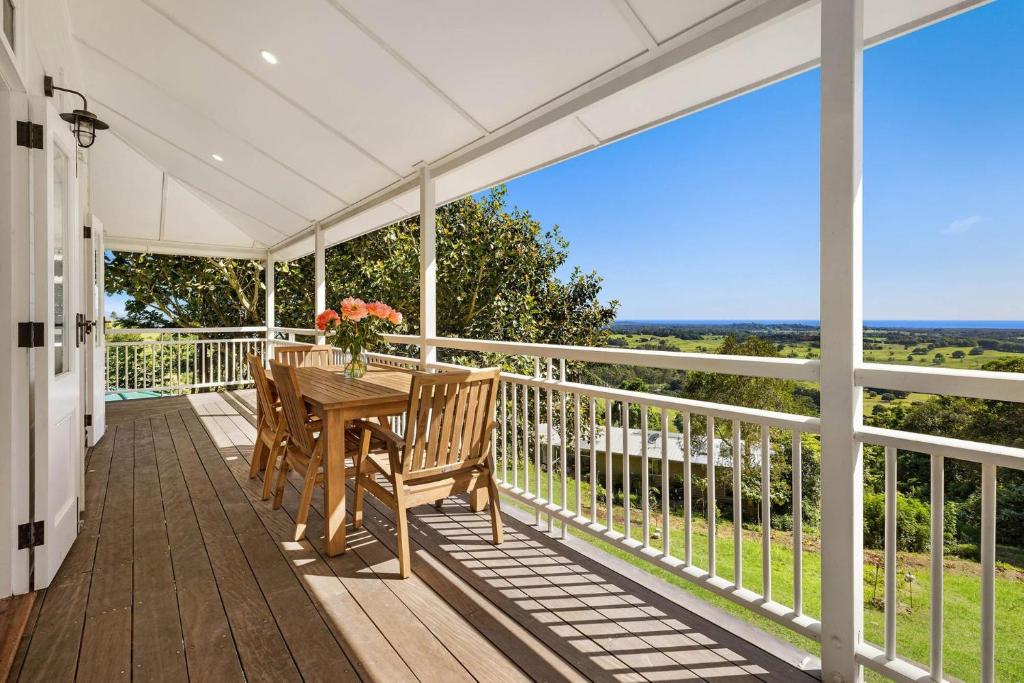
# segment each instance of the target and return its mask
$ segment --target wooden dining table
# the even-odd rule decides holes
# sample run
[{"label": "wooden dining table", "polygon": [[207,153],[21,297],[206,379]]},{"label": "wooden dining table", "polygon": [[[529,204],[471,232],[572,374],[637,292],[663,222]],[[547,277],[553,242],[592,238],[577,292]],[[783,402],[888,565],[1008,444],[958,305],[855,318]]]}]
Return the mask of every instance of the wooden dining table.
[{"label": "wooden dining table", "polygon": [[[352,420],[377,418],[383,421],[406,412],[413,373],[407,370],[371,365],[364,376],[358,379],[345,377],[342,366],[310,367],[295,368],[302,397],[315,415],[322,420],[321,438],[325,439],[324,488],[325,545],[327,555],[332,556],[343,553],[346,548],[346,476],[349,471],[346,466],[346,457],[350,455],[354,458],[358,444],[353,443],[351,455],[346,452],[345,426]],[[272,373],[268,373],[268,379],[273,381]]]}]

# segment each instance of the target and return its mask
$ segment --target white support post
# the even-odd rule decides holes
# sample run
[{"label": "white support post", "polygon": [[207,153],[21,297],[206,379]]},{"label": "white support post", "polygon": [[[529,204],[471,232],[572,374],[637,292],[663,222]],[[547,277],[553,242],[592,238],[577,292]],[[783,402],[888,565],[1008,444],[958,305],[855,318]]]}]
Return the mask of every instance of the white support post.
[{"label": "white support post", "polygon": [[427,343],[427,338],[436,337],[436,220],[435,183],[428,167],[424,165],[420,170],[420,272],[419,276],[420,292],[420,369],[426,371],[437,359],[436,347]]},{"label": "white support post", "polygon": [[851,683],[863,680],[863,670],[856,660],[856,649],[863,638],[862,449],[853,432],[862,423],[863,407],[862,392],[855,382],[854,370],[862,361],[862,94],[863,0],[822,0],[821,33],[820,286],[821,346],[820,388],[821,392],[822,566],[822,679],[831,683]]},{"label": "white support post", "polygon": [[[316,223],[314,227],[315,262],[315,294],[314,315],[318,314],[326,308],[326,276],[325,249],[322,228],[320,223]],[[316,344],[322,344],[325,342],[325,336],[317,334],[316,339]]]},{"label": "white support post", "polygon": [[267,364],[269,359],[273,357],[273,346],[274,334],[272,329],[276,324],[275,317],[275,291],[276,287],[275,278],[275,268],[276,262],[271,252],[268,249],[265,260],[265,312],[266,338],[266,357],[263,362]]}]

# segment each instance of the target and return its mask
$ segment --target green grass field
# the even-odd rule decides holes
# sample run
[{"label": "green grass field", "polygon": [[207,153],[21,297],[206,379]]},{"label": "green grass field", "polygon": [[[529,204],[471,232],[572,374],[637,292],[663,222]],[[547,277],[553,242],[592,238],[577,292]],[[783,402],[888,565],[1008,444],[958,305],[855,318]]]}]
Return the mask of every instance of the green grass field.
[{"label": "green grass field", "polygon": [[[944,574],[944,653],[946,674],[968,681],[979,680],[980,607],[980,564],[947,557]],[[928,554],[899,553],[897,573],[902,579],[898,592],[897,631],[897,651],[903,658],[928,663],[930,635],[929,596],[931,577]],[[1000,562],[996,580],[997,619],[997,681],[1024,681],[1024,658],[1018,656],[1014,643],[1024,644],[1024,570]],[[810,652],[820,656],[820,645],[723,597],[703,589],[676,574],[657,567],[617,546],[571,528],[571,533],[767,631]],[[864,552],[865,639],[880,646],[884,641],[884,614],[880,606],[884,590],[884,566],[880,551]],[[771,577],[773,599],[786,605],[793,605],[793,544],[790,532],[772,529]],[[821,580],[821,558],[816,530],[805,529],[803,549],[803,601],[805,614],[820,618]],[[742,546],[743,586],[761,593],[762,579],[761,527],[756,524],[744,528]],[[717,575],[733,581],[733,524],[723,520],[715,526]],[[703,517],[694,516],[691,535],[693,564],[706,568],[708,556],[708,527]],[[670,552],[680,558],[686,543],[682,516],[674,513],[670,517]],[[631,518],[632,538],[642,539],[641,513],[634,502]],[[614,528],[624,532],[624,511],[621,504],[613,504]],[[583,515],[589,516],[590,487],[588,480],[581,483]],[[567,507],[576,508],[575,479],[567,479]],[[552,480],[555,502],[561,502],[562,477],[557,472]],[[598,493],[598,521],[605,520],[607,512],[602,489]],[[652,510],[650,529],[661,529],[661,516]],[[541,492],[547,492],[548,474],[541,472]],[[536,469],[530,469],[531,491],[536,484]],[[520,461],[519,484],[525,483],[525,473]],[[1011,556],[1012,549],[1000,549],[1000,557]],[[652,538],[651,546],[662,549],[661,540]],[[868,680],[883,680],[869,671]],[[513,475],[510,464],[506,473]]]}]

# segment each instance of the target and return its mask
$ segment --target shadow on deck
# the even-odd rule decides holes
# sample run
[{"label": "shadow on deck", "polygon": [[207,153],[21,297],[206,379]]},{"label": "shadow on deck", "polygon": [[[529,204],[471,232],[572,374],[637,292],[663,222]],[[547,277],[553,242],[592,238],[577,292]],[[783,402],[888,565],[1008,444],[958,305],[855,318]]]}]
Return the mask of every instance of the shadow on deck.
[{"label": "shadow on deck", "polygon": [[487,515],[471,512],[461,498],[448,499],[441,513],[428,506],[417,508],[410,519],[414,577],[399,580],[391,513],[367,496],[366,527],[349,535],[349,552],[331,559],[323,555],[321,499],[315,497],[307,542],[290,541],[298,493],[291,485],[279,511],[259,499],[259,481],[247,478],[254,434],[251,390],[108,404],[108,433],[87,460],[86,516],[81,533],[53,585],[40,597],[11,675],[22,680],[206,679],[229,680],[527,680],[817,680],[797,667],[803,654],[705,605],[691,612],[675,597],[680,591],[577,540],[565,544],[542,533],[506,504],[504,545],[492,546]]}]

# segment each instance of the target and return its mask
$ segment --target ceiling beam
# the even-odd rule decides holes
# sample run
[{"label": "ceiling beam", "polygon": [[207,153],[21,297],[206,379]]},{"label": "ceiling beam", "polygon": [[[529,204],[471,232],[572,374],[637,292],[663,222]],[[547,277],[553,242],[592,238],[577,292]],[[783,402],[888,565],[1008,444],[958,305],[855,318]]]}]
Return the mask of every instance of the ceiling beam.
[{"label": "ceiling beam", "polygon": [[403,68],[444,101],[448,106],[482,134],[489,133],[488,129],[459,104],[441,88],[403,56],[397,50],[360,20],[344,5],[342,0],[326,0],[332,7],[340,13],[354,26],[373,41],[399,64]]},{"label": "ceiling beam", "polygon": [[623,20],[635,35],[644,45],[646,50],[650,51],[658,47],[658,42],[654,36],[640,18],[633,7],[628,0],[609,0],[618,12]]},{"label": "ceiling beam", "polygon": [[251,259],[264,260],[269,252],[264,248],[255,248],[209,245],[203,245],[162,240],[154,240],[104,235],[104,248],[114,251],[207,257],[218,258]]}]

